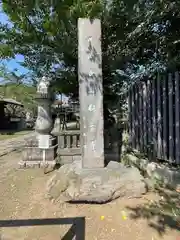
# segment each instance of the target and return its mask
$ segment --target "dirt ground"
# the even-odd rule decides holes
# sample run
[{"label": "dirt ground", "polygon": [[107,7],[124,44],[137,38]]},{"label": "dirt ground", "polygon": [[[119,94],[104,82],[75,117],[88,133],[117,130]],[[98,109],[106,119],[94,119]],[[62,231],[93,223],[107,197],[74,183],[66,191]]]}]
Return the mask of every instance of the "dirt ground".
[{"label": "dirt ground", "polygon": [[[179,195],[172,192],[166,195],[161,192],[161,196],[156,193],[149,193],[140,199],[119,199],[110,203],[102,205],[74,204],[61,204],[57,202],[53,202],[45,198],[46,192],[46,184],[48,179],[52,176],[53,172],[44,175],[43,169],[34,169],[24,170],[18,169],[18,162],[21,157],[21,153],[14,152],[6,156],[0,158],[0,224],[2,227],[2,220],[11,220],[15,224],[19,223],[13,220],[23,219],[29,221],[23,221],[19,224],[35,223],[29,219],[44,219],[55,218],[54,223],[59,221],[62,222],[68,218],[85,217],[85,237],[82,239],[91,240],[151,240],[156,240],[160,239],[169,240],[180,240],[180,224],[177,220],[179,212],[177,206],[180,202]],[[23,240],[53,240],[60,239],[69,240],[74,238],[66,234],[72,225],[60,225],[35,226],[9,227],[3,227],[0,231],[0,239]],[[83,232],[83,225],[76,226],[80,232]],[[175,210],[173,204],[177,205]],[[42,224],[46,224],[41,220]],[[81,240],[77,236],[77,240]]]}]

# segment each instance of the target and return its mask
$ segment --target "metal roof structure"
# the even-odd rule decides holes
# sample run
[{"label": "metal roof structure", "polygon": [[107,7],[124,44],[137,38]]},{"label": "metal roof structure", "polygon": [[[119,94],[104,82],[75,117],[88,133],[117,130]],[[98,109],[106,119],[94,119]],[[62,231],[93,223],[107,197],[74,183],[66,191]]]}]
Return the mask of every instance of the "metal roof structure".
[{"label": "metal roof structure", "polygon": [[6,103],[9,104],[7,103],[21,106],[24,106],[22,103],[17,101],[13,99],[7,98],[3,98],[1,99],[0,97],[0,102]]}]

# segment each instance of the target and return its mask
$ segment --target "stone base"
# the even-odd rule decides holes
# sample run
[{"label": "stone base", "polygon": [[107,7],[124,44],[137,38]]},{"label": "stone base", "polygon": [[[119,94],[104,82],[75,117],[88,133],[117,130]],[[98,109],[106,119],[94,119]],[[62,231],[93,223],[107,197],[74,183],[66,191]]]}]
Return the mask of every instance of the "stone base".
[{"label": "stone base", "polygon": [[22,161],[19,162],[19,167],[22,168],[36,168],[48,166],[54,166],[56,163],[55,158],[56,160],[57,154],[57,149],[58,145],[56,143],[56,138],[50,137],[49,140],[49,148],[45,149],[42,149],[38,147],[38,135],[37,138],[28,142],[26,142],[26,144],[22,152]]},{"label": "stone base", "polygon": [[143,178],[140,174],[139,170],[133,167],[129,168],[119,163],[115,162],[110,162],[106,168],[96,169],[83,169],[81,166],[81,161],[76,161],[71,164],[67,164],[61,167],[53,177],[48,181],[47,186],[47,196],[51,199],[55,199],[59,201],[72,202],[80,202],[101,203],[105,203],[117,198],[121,197],[134,198],[141,197],[141,195],[146,193],[146,186]]},{"label": "stone base", "polygon": [[23,151],[22,152],[22,160],[25,161],[53,161],[56,157],[56,155],[57,145],[53,146],[52,146],[47,149],[41,149],[38,147],[25,147]]}]

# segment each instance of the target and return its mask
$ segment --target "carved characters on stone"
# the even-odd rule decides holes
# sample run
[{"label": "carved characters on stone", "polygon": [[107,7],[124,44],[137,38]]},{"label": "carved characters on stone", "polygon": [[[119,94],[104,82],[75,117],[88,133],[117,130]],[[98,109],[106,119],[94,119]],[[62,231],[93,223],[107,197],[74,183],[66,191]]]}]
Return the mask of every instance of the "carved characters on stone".
[{"label": "carved characters on stone", "polygon": [[88,128],[86,126],[86,119],[83,115],[83,125],[84,129]]},{"label": "carved characters on stone", "polygon": [[95,147],[95,141],[91,141],[91,144],[93,152],[96,152]]},{"label": "carved characters on stone", "polygon": [[95,133],[96,131],[96,125],[95,124],[91,124],[89,127],[91,133]]},{"label": "carved characters on stone", "polygon": [[89,77],[92,77],[94,73],[93,73],[91,69],[89,72]]},{"label": "carved characters on stone", "polygon": [[90,104],[88,107],[88,111],[93,112],[96,110],[96,106],[94,104]]}]

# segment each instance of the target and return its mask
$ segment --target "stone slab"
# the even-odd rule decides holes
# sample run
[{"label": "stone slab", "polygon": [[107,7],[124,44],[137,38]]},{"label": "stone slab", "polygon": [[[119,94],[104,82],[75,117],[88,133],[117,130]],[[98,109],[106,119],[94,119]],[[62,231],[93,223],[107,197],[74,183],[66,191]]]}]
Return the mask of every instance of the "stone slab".
[{"label": "stone slab", "polygon": [[86,169],[82,168],[81,161],[76,161],[71,164],[67,164],[61,167],[53,177],[48,181],[47,186],[47,196],[51,199],[55,199],[59,201],[78,202],[101,203],[105,203],[117,198],[121,197],[134,198],[141,197],[141,195],[146,193],[146,185],[143,178],[140,174],[139,170],[133,167],[132,168],[128,168],[123,165],[116,162],[110,162],[106,168],[102,168]]}]

